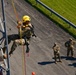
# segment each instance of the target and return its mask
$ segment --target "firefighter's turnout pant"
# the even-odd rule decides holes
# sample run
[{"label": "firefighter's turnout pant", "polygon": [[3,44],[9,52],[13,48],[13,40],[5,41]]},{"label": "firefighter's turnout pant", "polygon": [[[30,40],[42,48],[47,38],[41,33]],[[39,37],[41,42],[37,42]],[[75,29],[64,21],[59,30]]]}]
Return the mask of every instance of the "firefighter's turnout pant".
[{"label": "firefighter's turnout pant", "polygon": [[16,47],[20,45],[26,45],[26,53],[30,52],[29,51],[29,49],[28,44],[29,46],[28,41],[27,43],[25,39],[18,39],[14,41],[12,45],[11,50],[9,53],[9,55],[13,54],[13,51],[15,51]]}]

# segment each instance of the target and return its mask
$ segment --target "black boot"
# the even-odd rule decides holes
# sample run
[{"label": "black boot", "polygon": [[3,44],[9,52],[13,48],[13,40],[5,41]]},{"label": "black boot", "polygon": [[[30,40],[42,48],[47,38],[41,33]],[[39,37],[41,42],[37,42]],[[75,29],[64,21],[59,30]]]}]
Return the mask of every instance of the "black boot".
[{"label": "black boot", "polygon": [[14,52],[17,46],[16,42],[13,42],[13,44],[11,48],[11,52],[10,50],[9,55],[13,54],[13,50]]},{"label": "black boot", "polygon": [[30,50],[28,45],[26,45],[26,53],[29,53],[29,49]]}]

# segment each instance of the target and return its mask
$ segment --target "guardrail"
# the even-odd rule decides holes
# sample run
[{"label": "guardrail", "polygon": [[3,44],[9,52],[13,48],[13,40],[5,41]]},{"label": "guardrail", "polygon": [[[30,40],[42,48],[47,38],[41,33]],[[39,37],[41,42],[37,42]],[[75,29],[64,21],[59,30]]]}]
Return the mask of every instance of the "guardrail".
[{"label": "guardrail", "polygon": [[57,16],[64,21],[74,28],[76,29],[76,25],[75,25],[71,22],[63,17],[52,9],[47,6],[42,2],[40,0],[36,0],[36,2],[40,4],[47,9]]}]

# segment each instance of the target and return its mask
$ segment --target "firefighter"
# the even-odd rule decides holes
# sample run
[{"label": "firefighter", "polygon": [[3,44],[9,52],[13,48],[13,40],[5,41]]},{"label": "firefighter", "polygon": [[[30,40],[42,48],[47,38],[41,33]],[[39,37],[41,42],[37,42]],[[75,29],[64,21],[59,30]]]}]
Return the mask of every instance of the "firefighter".
[{"label": "firefighter", "polygon": [[65,42],[65,46],[67,49],[67,56],[68,58],[70,53],[71,53],[71,57],[74,57],[74,46],[76,42],[76,41],[71,38],[69,38],[69,40]]},{"label": "firefighter", "polygon": [[14,39],[13,44],[11,48],[11,52],[10,50],[9,55],[11,55],[18,45],[26,45],[26,53],[29,53],[29,49],[30,51],[29,47],[29,43],[32,36],[33,36],[37,37],[36,36],[34,32],[34,26],[30,23],[31,19],[28,15],[25,15],[24,17],[23,15],[22,22],[21,21],[17,21],[18,25],[17,25],[19,37],[20,38],[15,40]]},{"label": "firefighter", "polygon": [[55,63],[57,63],[57,57],[59,60],[59,62],[63,62],[61,61],[60,52],[60,46],[55,42],[53,47],[52,47],[54,54]]}]

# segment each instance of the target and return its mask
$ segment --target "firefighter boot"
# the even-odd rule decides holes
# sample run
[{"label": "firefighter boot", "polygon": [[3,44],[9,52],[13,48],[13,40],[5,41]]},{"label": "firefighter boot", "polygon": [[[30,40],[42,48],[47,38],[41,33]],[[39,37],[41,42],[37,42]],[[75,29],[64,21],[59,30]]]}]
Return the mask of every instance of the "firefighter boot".
[{"label": "firefighter boot", "polygon": [[28,45],[26,45],[26,53],[29,53],[29,49],[30,50]]},{"label": "firefighter boot", "polygon": [[11,51],[9,53],[10,57],[12,53],[13,55],[13,52],[16,48],[17,47],[17,43],[15,42],[13,42],[13,44],[11,48]]}]

